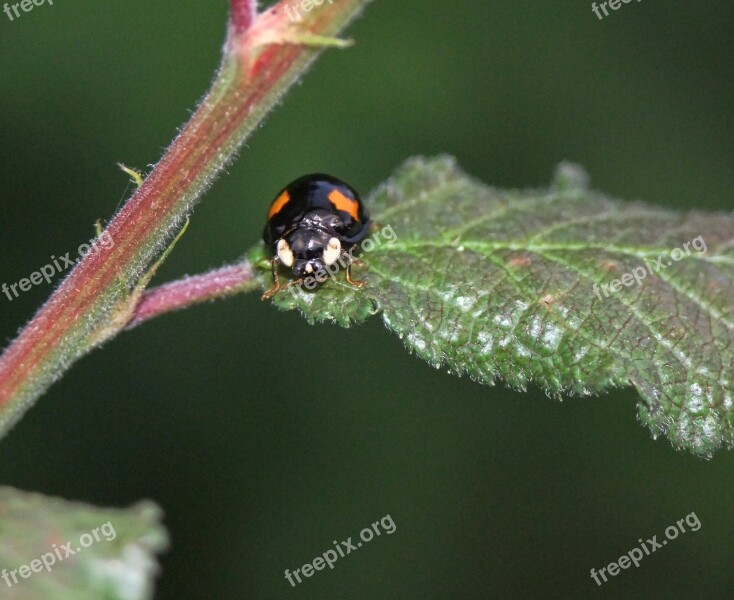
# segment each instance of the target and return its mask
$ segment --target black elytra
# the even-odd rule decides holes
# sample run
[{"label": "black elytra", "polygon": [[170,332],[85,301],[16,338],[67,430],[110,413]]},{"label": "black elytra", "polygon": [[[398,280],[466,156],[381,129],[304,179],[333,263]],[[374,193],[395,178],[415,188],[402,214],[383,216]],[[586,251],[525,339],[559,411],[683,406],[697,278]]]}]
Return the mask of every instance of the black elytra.
[{"label": "black elytra", "polygon": [[308,275],[314,275],[319,282],[318,273],[324,274],[337,257],[346,260],[346,279],[350,284],[360,287],[365,283],[351,279],[351,260],[349,251],[368,234],[370,221],[358,193],[350,186],[338,178],[322,173],[313,173],[301,177],[293,181],[280,191],[271,205],[263,235],[263,239],[272,257],[273,286],[262,298],[267,299],[277,292],[280,287],[277,271],[278,263],[291,268],[298,282]]}]

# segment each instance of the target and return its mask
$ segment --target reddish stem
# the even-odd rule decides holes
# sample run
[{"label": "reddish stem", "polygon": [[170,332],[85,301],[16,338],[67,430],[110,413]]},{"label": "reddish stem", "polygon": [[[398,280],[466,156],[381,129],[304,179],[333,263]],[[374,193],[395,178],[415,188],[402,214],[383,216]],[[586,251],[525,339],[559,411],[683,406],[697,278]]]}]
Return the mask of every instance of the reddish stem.
[{"label": "reddish stem", "polygon": [[257,12],[257,0],[230,0],[230,6],[231,22],[234,29],[235,33],[240,34],[248,30],[256,18]]},{"label": "reddish stem", "polygon": [[209,300],[235,294],[249,287],[254,287],[254,274],[251,265],[247,262],[228,266],[203,274],[184,278],[146,291],[135,309],[127,328],[132,328],[148,320],[165,313],[180,309]]},{"label": "reddish stem", "polygon": [[[222,65],[210,91],[197,110],[148,177],[111,222],[105,232],[115,243],[111,248],[97,248],[84,257],[47,302],[0,357],[0,437],[31,404],[79,358],[103,340],[109,339],[129,324],[132,294],[156,257],[172,238],[205,190],[288,87],[296,82],[323,47],[312,48],[309,44],[322,44],[352,19],[369,0],[341,0],[322,4],[300,23],[290,23],[284,9],[288,0],[283,0],[258,16],[254,0],[231,0],[232,15]],[[163,304],[159,304],[152,314],[160,314]]]}]

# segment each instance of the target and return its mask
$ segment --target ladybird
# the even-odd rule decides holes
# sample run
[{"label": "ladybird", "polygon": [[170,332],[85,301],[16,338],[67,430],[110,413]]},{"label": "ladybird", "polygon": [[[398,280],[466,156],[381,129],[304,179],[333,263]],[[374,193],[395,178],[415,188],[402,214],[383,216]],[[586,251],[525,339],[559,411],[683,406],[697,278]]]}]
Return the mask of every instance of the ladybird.
[{"label": "ladybird", "polygon": [[349,251],[367,235],[370,221],[360,197],[352,187],[337,178],[321,173],[316,173],[303,176],[293,181],[280,192],[270,206],[267,223],[263,233],[263,239],[272,256],[271,263],[273,286],[263,296],[263,301],[279,291],[278,264],[291,268],[297,283],[312,275],[319,281],[324,281],[326,272],[341,258],[347,258],[339,263],[345,268],[347,283],[361,288],[365,282],[351,279],[351,267],[352,255]]}]

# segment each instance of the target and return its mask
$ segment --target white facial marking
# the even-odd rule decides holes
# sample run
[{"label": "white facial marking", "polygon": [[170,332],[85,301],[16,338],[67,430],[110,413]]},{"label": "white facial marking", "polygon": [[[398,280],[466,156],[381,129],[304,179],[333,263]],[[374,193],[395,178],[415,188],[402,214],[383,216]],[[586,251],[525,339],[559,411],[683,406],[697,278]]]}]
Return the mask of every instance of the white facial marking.
[{"label": "white facial marking", "polygon": [[329,241],[327,247],[324,251],[323,258],[325,265],[331,265],[335,263],[339,257],[341,253],[341,244],[338,238],[332,237]]},{"label": "white facial marking", "polygon": [[311,273],[313,272],[313,268],[311,263],[307,263],[305,270],[306,273]]},{"label": "white facial marking", "polygon": [[284,239],[280,239],[277,245],[277,255],[282,264],[288,267],[292,267],[294,263],[294,257],[293,253],[288,244]]}]

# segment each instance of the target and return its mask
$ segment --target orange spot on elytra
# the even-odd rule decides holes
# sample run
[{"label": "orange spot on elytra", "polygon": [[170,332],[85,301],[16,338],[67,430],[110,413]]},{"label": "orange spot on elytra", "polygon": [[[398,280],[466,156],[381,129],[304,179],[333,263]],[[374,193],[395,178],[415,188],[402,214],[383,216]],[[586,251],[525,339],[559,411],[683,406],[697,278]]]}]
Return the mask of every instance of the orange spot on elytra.
[{"label": "orange spot on elytra", "polygon": [[328,197],[329,201],[334,205],[337,210],[345,211],[356,220],[359,221],[358,208],[358,204],[356,200],[346,196],[338,190],[334,189],[330,193]]},{"label": "orange spot on elytra", "polygon": [[287,191],[283,191],[279,197],[274,201],[270,209],[268,217],[269,219],[280,212],[285,205],[290,201],[290,195]]}]

